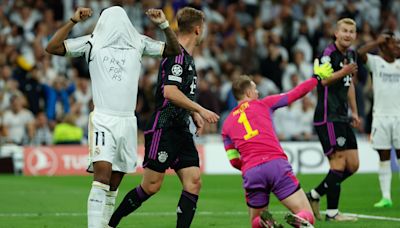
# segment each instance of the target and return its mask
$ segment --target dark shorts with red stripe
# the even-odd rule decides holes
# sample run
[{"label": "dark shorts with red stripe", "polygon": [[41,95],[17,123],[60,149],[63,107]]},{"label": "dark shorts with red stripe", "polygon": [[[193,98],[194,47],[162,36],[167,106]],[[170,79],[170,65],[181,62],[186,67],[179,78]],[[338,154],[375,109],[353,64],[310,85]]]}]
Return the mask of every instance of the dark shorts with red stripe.
[{"label": "dark shorts with red stripe", "polygon": [[315,126],[316,131],[323,148],[324,154],[328,156],[338,150],[342,150],[357,149],[357,143],[355,135],[349,123],[339,122],[328,122],[321,125]]},{"label": "dark shorts with red stripe", "polygon": [[168,128],[166,129],[157,129],[153,132],[147,133],[145,136],[145,154],[143,164],[143,168],[148,168],[157,172],[164,173],[169,167],[176,171],[188,167],[199,167],[199,156],[193,139],[193,135],[187,129],[175,128]]}]

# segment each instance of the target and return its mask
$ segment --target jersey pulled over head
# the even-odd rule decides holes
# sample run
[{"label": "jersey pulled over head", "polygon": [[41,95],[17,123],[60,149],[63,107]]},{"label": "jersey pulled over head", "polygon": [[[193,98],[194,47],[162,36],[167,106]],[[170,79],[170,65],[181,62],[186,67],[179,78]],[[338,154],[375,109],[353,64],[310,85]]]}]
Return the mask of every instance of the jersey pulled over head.
[{"label": "jersey pulled over head", "polygon": [[96,110],[115,115],[131,115],[135,112],[139,77],[141,69],[141,59],[143,55],[160,57],[164,49],[164,42],[156,41],[146,36],[139,34],[133,26],[123,8],[118,6],[114,6],[104,10],[100,16],[92,34],[72,39],[65,40],[64,45],[66,49],[66,56],[77,57],[84,56],[89,64],[89,70],[92,83],[93,100]]},{"label": "jersey pulled over head", "polygon": [[132,41],[140,39],[140,35],[134,27],[128,17],[124,9],[119,6],[114,6],[105,9],[101,14],[97,22],[93,32],[93,51],[106,47],[121,48],[139,48],[134,46],[136,42]]}]

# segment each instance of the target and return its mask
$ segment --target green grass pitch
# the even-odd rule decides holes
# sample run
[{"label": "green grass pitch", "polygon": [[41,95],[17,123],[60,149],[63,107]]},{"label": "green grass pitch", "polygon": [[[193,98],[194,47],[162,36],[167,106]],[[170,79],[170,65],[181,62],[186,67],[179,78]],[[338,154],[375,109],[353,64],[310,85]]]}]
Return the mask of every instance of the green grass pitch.
[{"label": "green grass pitch", "polygon": [[[91,176],[81,177],[34,177],[12,176],[0,176],[0,228],[57,228],[86,227],[86,204],[91,180]],[[192,228],[220,227],[241,228],[249,226],[247,210],[241,185],[241,177],[237,175],[203,175],[203,186],[198,205],[197,213],[192,224]],[[351,213],[375,216],[382,216],[400,219],[400,186],[399,175],[393,173],[392,192],[394,208],[376,209],[371,206],[380,198],[377,174],[358,174],[351,178],[342,185],[342,195],[340,205],[341,211]],[[166,177],[164,184],[159,193],[151,198],[135,213],[122,220],[120,227],[174,228],[176,218],[175,211],[181,188],[177,176],[172,175]],[[400,221],[392,221],[360,218],[357,222],[346,223],[322,222],[318,221],[315,227],[400,227]],[[127,192],[140,182],[141,176],[126,176],[121,187],[117,202],[119,203]],[[323,176],[319,175],[299,175],[303,188],[307,190],[317,184]],[[274,215],[282,223],[285,209],[272,195],[270,208]],[[321,204],[321,209],[325,209],[325,199]]]}]

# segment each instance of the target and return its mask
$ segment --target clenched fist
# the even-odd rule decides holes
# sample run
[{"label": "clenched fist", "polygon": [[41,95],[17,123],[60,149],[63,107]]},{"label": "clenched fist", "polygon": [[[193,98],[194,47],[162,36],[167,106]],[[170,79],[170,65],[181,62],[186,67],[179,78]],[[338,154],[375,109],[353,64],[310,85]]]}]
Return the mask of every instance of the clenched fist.
[{"label": "clenched fist", "polygon": [[158,25],[166,21],[166,18],[162,10],[158,9],[150,9],[146,11],[146,14],[152,22]]},{"label": "clenched fist", "polygon": [[90,8],[86,8],[80,7],[75,11],[74,15],[71,19],[76,22],[84,21],[85,20],[92,15],[92,10]]}]

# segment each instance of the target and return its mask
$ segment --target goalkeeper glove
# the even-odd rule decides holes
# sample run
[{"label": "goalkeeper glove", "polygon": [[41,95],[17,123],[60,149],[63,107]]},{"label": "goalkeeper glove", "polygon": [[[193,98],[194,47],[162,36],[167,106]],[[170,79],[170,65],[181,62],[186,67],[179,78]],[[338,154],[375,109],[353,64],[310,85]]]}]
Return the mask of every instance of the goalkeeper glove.
[{"label": "goalkeeper glove", "polygon": [[321,65],[319,64],[319,60],[317,57],[314,61],[314,73],[313,77],[315,77],[318,81],[323,80],[328,78],[331,77],[332,73],[333,73],[333,69],[330,63],[328,62],[325,63]]}]

